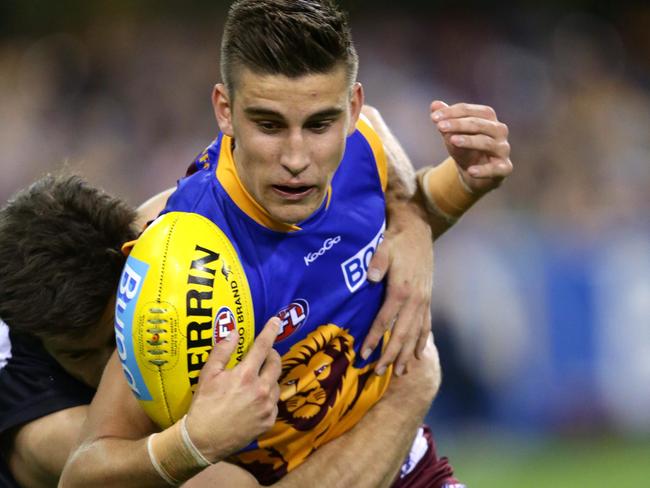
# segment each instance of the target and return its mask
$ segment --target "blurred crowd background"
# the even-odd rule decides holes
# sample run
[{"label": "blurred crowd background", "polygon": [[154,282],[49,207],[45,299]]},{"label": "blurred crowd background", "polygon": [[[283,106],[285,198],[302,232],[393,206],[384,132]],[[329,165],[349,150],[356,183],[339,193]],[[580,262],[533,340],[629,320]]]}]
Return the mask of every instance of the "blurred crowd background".
[{"label": "blurred crowd background", "polygon": [[[437,244],[433,327],[441,353],[446,379],[429,418],[463,457],[457,439],[484,435],[527,445],[545,439],[622,439],[633,444],[650,438],[650,6],[573,2],[499,7],[429,1],[358,1],[343,2],[350,12],[367,102],[378,107],[418,167],[444,159],[444,148],[427,115],[432,99],[489,104],[509,127],[515,173],[500,189],[487,197]],[[135,205],[160,190],[172,186],[190,161],[217,135],[209,98],[212,86],[218,79],[218,46],[227,1],[33,1],[3,0],[0,4],[0,202],[41,175],[65,165]],[[645,443],[643,457],[650,460],[650,443]]]}]

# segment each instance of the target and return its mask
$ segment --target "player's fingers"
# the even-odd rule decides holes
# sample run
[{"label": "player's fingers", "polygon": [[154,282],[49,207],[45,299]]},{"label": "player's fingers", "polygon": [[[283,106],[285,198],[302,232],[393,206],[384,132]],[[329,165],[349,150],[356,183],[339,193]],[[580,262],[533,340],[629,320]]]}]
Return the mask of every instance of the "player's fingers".
[{"label": "player's fingers", "polygon": [[281,360],[280,356],[278,352],[271,348],[268,354],[260,371],[260,378],[265,382],[273,384],[277,384],[278,379],[281,373]]},{"label": "player's fingers", "polygon": [[438,122],[436,127],[443,133],[474,134],[485,134],[497,140],[506,140],[508,136],[508,129],[507,125],[497,121],[485,119],[477,117],[464,117],[453,119],[445,119]]},{"label": "player's fingers", "polygon": [[200,374],[200,378],[211,376],[221,373],[226,367],[237,346],[239,337],[236,327],[225,338],[217,343],[210,352],[207,362],[203,367]]},{"label": "player's fingers", "polygon": [[431,309],[427,306],[424,307],[422,324],[421,328],[420,335],[417,342],[415,353],[416,358],[420,359],[427,344],[427,340],[431,332]]},{"label": "player's fingers", "polygon": [[455,146],[460,148],[480,151],[499,157],[507,158],[510,152],[510,144],[506,141],[498,141],[491,137],[482,134],[472,135],[464,135],[454,134],[449,137],[449,142]]},{"label": "player's fingers", "polygon": [[411,332],[409,332],[399,352],[395,362],[394,372],[396,376],[401,376],[405,371],[409,363],[414,357],[415,348],[420,335],[419,332],[420,328],[416,328]]},{"label": "player's fingers", "polygon": [[450,106],[446,103],[440,100],[436,100],[432,102],[430,106],[430,110],[432,114],[438,110],[442,110]]},{"label": "player's fingers", "polygon": [[254,342],[242,364],[247,366],[257,373],[261,368],[269,353],[273,345],[279,331],[280,323],[280,319],[274,316],[269,319],[260,333],[255,338]]},{"label": "player's fingers", "polygon": [[482,178],[502,180],[511,174],[513,170],[513,165],[509,159],[504,160],[498,159],[487,164],[476,165],[472,166],[467,169],[468,173],[474,178]]},{"label": "player's fingers", "polygon": [[368,332],[361,348],[361,358],[368,359],[379,343],[385,332],[391,328],[403,301],[396,297],[389,286],[386,292],[386,296],[383,303]]},{"label": "player's fingers", "polygon": [[367,279],[372,282],[377,283],[383,279],[389,267],[389,250],[385,239],[379,245],[368,266]]},{"label": "player's fingers", "polygon": [[438,108],[431,113],[431,118],[436,123],[444,119],[467,117],[477,117],[490,120],[497,120],[496,114],[493,108],[488,106],[482,105],[463,103],[459,103],[446,107]]},{"label": "player's fingers", "polygon": [[419,335],[419,328],[413,327],[414,313],[414,304],[408,301],[400,310],[392,329],[390,338],[386,347],[375,367],[375,372],[380,375],[383,374],[387,366],[395,362],[399,354],[405,347],[410,349],[409,354],[413,355],[416,339]]}]

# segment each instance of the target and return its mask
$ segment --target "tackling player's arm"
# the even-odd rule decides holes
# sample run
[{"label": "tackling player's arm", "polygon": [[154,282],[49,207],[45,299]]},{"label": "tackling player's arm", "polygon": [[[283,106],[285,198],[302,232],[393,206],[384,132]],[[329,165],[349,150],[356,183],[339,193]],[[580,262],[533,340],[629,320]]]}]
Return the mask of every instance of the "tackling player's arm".
[{"label": "tackling player's arm", "polygon": [[146,224],[157,217],[159,213],[163,210],[169,197],[176,189],[176,187],[172,187],[157,194],[150,198],[138,207],[138,218],[136,222],[139,228],[144,228]]},{"label": "tackling player's arm", "polygon": [[492,108],[480,105],[458,104],[450,107],[437,100],[431,104],[431,116],[444,141],[451,157],[435,167],[427,166],[418,171],[417,178],[409,158],[376,109],[365,105],[362,111],[384,143],[388,164],[388,184],[386,196],[388,222],[385,238],[368,267],[368,280],[378,282],[387,274],[386,298],[362,346],[362,355],[367,358],[377,346],[386,330],[392,329],[391,339],[374,370],[381,375],[388,365],[395,361],[395,371],[397,375],[402,373],[413,356],[419,357],[425,345],[431,322],[430,309],[433,281],[433,250],[431,240],[440,236],[483,195],[496,187],[512,172],[507,126],[498,121]]},{"label": "tackling player's arm", "polygon": [[68,456],[72,449],[76,445],[86,413],[88,407],[84,405],[66,409],[47,415],[27,423],[17,428],[13,434],[9,436],[9,448],[6,453],[7,463],[16,481],[22,486],[37,488],[55,487]]},{"label": "tackling player's arm", "polygon": [[379,343],[386,330],[392,329],[391,337],[385,350],[375,367],[376,374],[383,374],[389,364],[395,362],[395,373],[398,377],[404,372],[409,362],[414,356],[419,357],[425,346],[431,323],[430,310],[433,282],[433,241],[424,207],[413,202],[416,186],[416,178],[413,166],[406,153],[377,110],[369,106],[364,106],[362,112],[382,140],[388,163],[388,182],[385,196],[386,200],[387,224],[384,241],[380,245],[368,267],[368,280],[378,282],[387,277],[385,298],[361,349],[363,358],[368,358]]},{"label": "tackling player's arm", "polygon": [[273,317],[257,337],[245,359],[233,369],[224,369],[237,344],[237,334],[232,332],[228,339],[216,345],[201,373],[198,387],[185,422],[180,421],[152,437],[147,435],[157,430],[141,408],[125,381],[119,361],[115,352],[107,366],[83,428],[82,443],[71,455],[64,469],[60,482],[61,487],[88,486],[145,487],[166,486],[165,478],[176,484],[192,477],[205,468],[197,459],[196,449],[210,464],[216,462],[243,447],[254,438],[271,427],[275,420],[279,393],[277,382],[280,372],[280,357],[272,348],[279,326],[279,320]]}]

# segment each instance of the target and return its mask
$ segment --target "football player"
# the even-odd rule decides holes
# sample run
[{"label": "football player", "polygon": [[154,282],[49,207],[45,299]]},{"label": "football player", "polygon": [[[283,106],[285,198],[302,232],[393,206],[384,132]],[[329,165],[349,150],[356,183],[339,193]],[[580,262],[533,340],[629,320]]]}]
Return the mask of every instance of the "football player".
[{"label": "football player", "polygon": [[[381,312],[384,284],[367,282],[367,262],[381,240],[386,219],[387,157],[382,128],[360,118],[364,91],[356,80],[357,60],[344,16],[327,1],[244,0],[233,3],[225,26],[221,57],[223,82],[213,90],[213,107],[221,131],[216,140],[200,155],[167,204],[166,211],[194,211],[214,220],[238,250],[249,276],[258,324],[300,298],[310,303],[310,319],[276,347],[283,357],[278,420],[251,445],[234,430],[227,441],[211,427],[223,410],[210,408],[203,399],[201,381],[186,419],[159,433],[131,395],[116,357],[111,358],[91,410],[83,444],[70,459],[62,479],[63,486],[85,486],[99,482],[119,486],[143,486],[180,483],[216,462],[210,472],[233,484],[251,483],[250,472],[263,484],[274,483],[309,461],[310,457],[351,433],[390,394],[392,380],[396,387],[414,352],[428,350],[420,328],[423,310],[412,310],[405,327],[396,323],[383,351],[376,349],[372,331]],[[490,107],[464,104],[449,106],[437,100],[431,104],[431,116],[453,159],[420,174],[420,197],[425,201],[434,232],[441,232],[486,191],[496,187],[512,170],[506,129]],[[357,462],[333,473],[339,486],[443,486],[457,483],[447,462],[437,457],[427,430],[385,424],[381,433],[392,440],[379,449],[393,461],[375,464],[371,479],[363,457],[381,443],[370,441],[377,433],[366,433],[369,445],[356,452]],[[411,407],[416,413],[436,392],[424,382],[402,400],[421,397]],[[396,357],[396,381],[384,362],[386,355]],[[384,329],[395,319],[395,311],[387,310],[379,322]],[[338,236],[341,240],[320,255],[320,245]],[[410,219],[400,223],[408,229],[420,228],[421,221]],[[245,469],[219,462],[245,446],[231,460]],[[306,265],[303,258],[316,250],[319,257]],[[414,446],[400,472],[399,467],[412,440]],[[331,464],[316,478],[322,482],[332,470]],[[409,323],[416,324],[417,334],[408,336]],[[412,361],[414,371],[423,366]]]}]

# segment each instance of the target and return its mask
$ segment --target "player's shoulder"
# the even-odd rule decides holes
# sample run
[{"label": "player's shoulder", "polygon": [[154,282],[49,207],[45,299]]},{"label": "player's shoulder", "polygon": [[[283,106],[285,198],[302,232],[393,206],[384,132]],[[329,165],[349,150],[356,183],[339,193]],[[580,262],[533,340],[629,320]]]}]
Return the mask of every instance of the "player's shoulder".
[{"label": "player's shoulder", "polygon": [[186,172],[186,177],[209,170],[217,164],[220,150],[220,145],[224,135],[220,132],[215,139],[197,155],[189,166]]},{"label": "player's shoulder", "polygon": [[172,211],[178,211],[202,213],[200,207],[205,196],[216,180],[216,169],[219,163],[220,151],[223,138],[223,134],[219,133],[216,139],[211,142],[206,148],[197,155],[189,166],[184,177],[178,180],[176,190],[170,195],[165,208],[162,213],[166,213]]},{"label": "player's shoulder", "polygon": [[[355,126],[355,130],[348,139],[344,156],[344,161],[355,160],[354,164],[349,164],[347,171],[354,175],[358,175],[365,169],[374,178],[379,177],[379,181],[382,191],[385,192],[387,186],[388,172],[388,158],[381,138],[369,119],[363,114],[361,114]],[[358,164],[359,160],[368,162],[366,166],[362,167]]]}]

